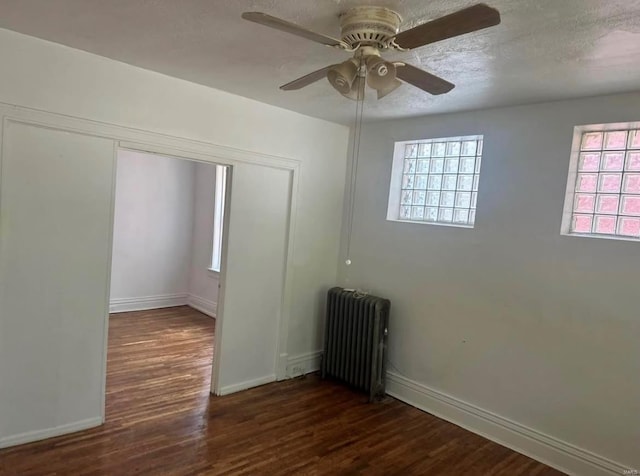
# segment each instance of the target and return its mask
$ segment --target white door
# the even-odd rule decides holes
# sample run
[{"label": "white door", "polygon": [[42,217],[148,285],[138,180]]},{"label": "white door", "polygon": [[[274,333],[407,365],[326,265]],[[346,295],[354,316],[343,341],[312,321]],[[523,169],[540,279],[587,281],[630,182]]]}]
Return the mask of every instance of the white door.
[{"label": "white door", "polygon": [[216,323],[216,333],[222,333],[222,342],[217,350],[214,366],[218,368],[217,381],[213,381],[213,392],[225,394],[276,380],[277,341],[282,307],[289,229],[292,176],[291,171],[256,165],[240,164],[233,167],[230,194],[230,213],[226,243],[228,263],[223,261],[224,284],[220,294],[219,313],[223,318]]},{"label": "white door", "polygon": [[103,419],[104,364],[107,315],[114,160],[114,144],[111,140],[7,121],[3,134],[0,192],[0,446],[7,446],[101,424]]}]

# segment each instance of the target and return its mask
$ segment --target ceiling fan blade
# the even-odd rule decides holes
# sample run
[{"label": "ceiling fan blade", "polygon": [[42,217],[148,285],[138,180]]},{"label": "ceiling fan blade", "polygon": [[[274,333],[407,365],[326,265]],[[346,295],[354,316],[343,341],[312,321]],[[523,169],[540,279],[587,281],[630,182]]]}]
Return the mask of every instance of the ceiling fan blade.
[{"label": "ceiling fan blade", "polygon": [[395,63],[396,67],[396,74],[398,78],[433,95],[438,95],[446,93],[452,90],[455,86],[447,81],[432,74],[408,64],[400,63]]},{"label": "ceiling fan blade", "polygon": [[344,48],[348,48],[348,45],[340,40],[321,34],[314,32],[295,24],[267,14],[260,12],[245,12],[241,14],[243,19],[276,29],[326,45]]},{"label": "ceiling fan blade", "polygon": [[328,71],[331,67],[336,65],[330,65],[323,68],[308,74],[288,83],[284,85],[280,86],[280,89],[285,91],[294,90],[300,89],[313,83],[321,79],[326,77]]},{"label": "ceiling fan blade", "polygon": [[478,4],[437,19],[436,19],[400,33],[395,38],[396,44],[405,49],[412,49],[439,41],[497,25],[501,21],[499,11],[484,4]]}]

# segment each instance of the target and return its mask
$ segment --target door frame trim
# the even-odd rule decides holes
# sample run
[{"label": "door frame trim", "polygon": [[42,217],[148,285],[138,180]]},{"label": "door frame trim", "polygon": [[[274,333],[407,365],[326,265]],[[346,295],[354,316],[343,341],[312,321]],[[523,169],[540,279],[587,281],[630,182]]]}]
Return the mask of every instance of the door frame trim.
[{"label": "door frame trim", "polygon": [[[278,322],[278,336],[276,346],[276,360],[274,364],[276,380],[285,380],[288,355],[287,344],[292,301],[294,240],[295,236],[301,163],[299,159],[267,154],[220,145],[209,142],[140,129],[6,103],[0,102],[1,129],[0,134],[0,155],[4,136],[5,125],[8,121],[114,140],[114,158],[120,148],[172,157],[230,166],[232,174],[234,165],[242,164],[259,165],[288,171],[291,177],[289,195],[288,223],[282,292]],[[219,395],[218,369],[220,358],[219,352],[223,341],[222,325],[216,331],[216,354],[213,368],[211,392]],[[102,421],[105,418],[107,334],[105,331],[105,343],[103,351],[104,366],[102,396]],[[219,315],[222,316],[225,286],[224,269],[220,277],[221,282]],[[105,326],[108,326],[108,302],[105,302]],[[115,200],[115,193],[112,197],[112,207]],[[112,235],[113,233],[113,210],[112,212]],[[226,260],[226,249],[222,253]],[[109,297],[109,286],[105,293]],[[231,193],[229,186],[227,193]]]}]

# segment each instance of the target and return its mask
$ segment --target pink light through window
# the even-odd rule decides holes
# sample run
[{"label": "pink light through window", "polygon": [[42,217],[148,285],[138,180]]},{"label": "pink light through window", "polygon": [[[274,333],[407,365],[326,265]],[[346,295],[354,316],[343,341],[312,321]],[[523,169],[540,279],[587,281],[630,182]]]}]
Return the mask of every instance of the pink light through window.
[{"label": "pink light through window", "polygon": [[586,234],[601,234],[640,238],[640,129],[618,130],[583,132],[580,144],[580,151],[577,160],[577,173],[573,201],[573,214],[571,224],[571,232]]}]

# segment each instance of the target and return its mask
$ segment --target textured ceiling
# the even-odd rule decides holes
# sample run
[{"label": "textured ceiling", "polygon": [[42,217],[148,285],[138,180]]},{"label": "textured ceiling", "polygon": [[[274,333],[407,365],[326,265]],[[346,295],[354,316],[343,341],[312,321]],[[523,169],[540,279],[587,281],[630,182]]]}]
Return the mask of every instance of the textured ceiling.
[{"label": "textured ceiling", "polygon": [[[342,97],[324,80],[298,91],[282,92],[277,86],[329,64],[343,61],[349,54],[241,20],[242,11],[262,11],[300,24],[322,33],[339,36],[339,13],[354,5],[373,4],[389,7],[399,12],[405,20],[401,30],[479,2],[471,0],[215,0],[0,0],[0,27],[41,38],[313,116],[348,124],[354,114],[354,103]],[[406,84],[378,102],[369,94],[364,115],[370,119],[403,117],[636,90],[640,87],[640,0],[484,0],[502,13],[502,25],[388,57],[413,63],[456,84],[456,88],[448,94],[434,98]]]}]

